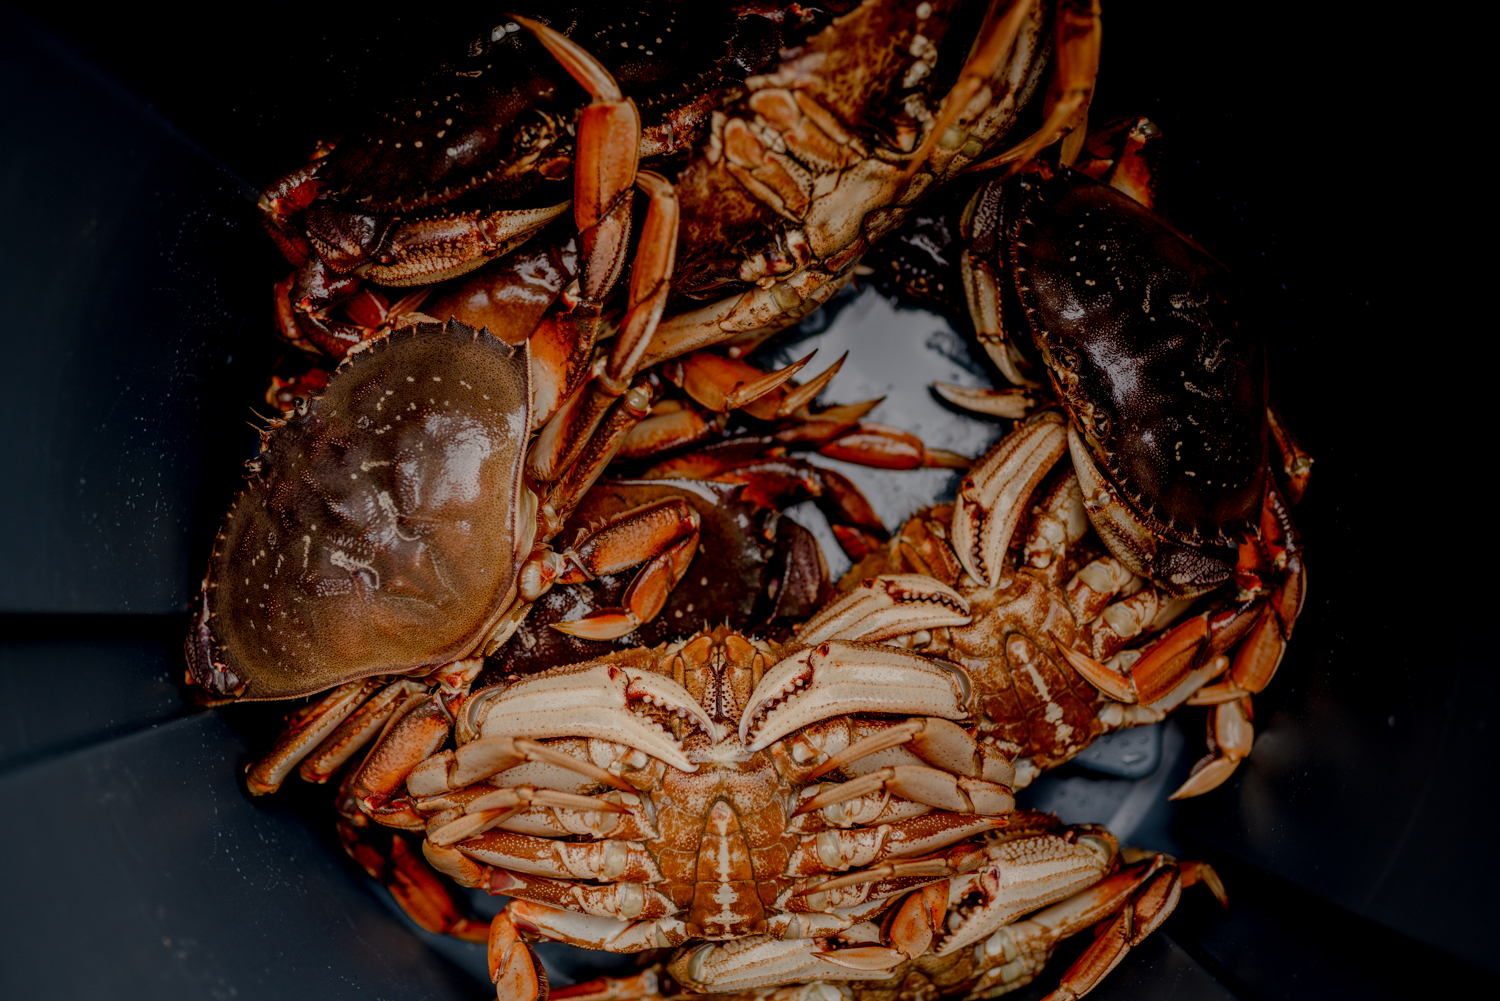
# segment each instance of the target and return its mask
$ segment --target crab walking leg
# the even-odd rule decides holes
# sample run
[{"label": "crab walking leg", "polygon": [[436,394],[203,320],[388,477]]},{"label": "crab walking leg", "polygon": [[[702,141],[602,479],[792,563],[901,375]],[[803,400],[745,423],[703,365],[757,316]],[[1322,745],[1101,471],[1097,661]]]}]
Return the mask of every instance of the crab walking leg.
[{"label": "crab walking leg", "polygon": [[505,736],[472,739],[454,751],[445,751],[422,761],[407,777],[408,790],[413,796],[426,797],[463,788],[525,762],[545,763],[594,783],[610,785],[619,790],[633,793],[635,789],[622,779],[589,761],[528,739]]},{"label": "crab walking leg", "polygon": [[1038,395],[1034,390],[1025,388],[997,389],[967,387],[935,380],[932,386],[935,391],[950,403],[976,413],[1006,419],[1017,420],[1025,418],[1038,404]]},{"label": "crab walking leg", "polygon": [[[485,836],[460,843],[453,849],[469,859],[500,872],[510,869],[511,875],[522,874],[561,879],[654,883],[660,881],[661,874],[656,863],[641,843],[609,839],[589,842],[564,842],[504,831],[490,831]],[[483,884],[493,886],[493,878],[511,878],[486,875]]]},{"label": "crab walking leg", "polygon": [[412,920],[426,930],[439,934],[448,934],[467,941],[484,942],[487,935],[486,924],[464,915],[446,886],[431,867],[414,853],[400,834],[367,827],[361,829],[347,823],[340,823],[337,828],[345,850],[371,877],[382,883]]},{"label": "crab walking leg", "polygon": [[840,273],[811,265],[803,266],[768,288],[758,287],[693,310],[667,317],[657,328],[642,362],[646,368],[699,349],[746,336],[757,336],[766,331],[774,333],[794,324],[813,312],[851,280],[855,273],[851,258]]},{"label": "crab walking leg", "polygon": [[383,685],[376,677],[348,682],[335,688],[324,698],[289,715],[286,727],[276,745],[268,755],[251,765],[247,772],[247,787],[253,795],[274,793],[294,768]]},{"label": "crab walking leg", "polygon": [[574,214],[578,226],[584,267],[583,294],[587,301],[599,303],[614,285],[624,265],[631,224],[630,192],[638,171],[641,122],[634,102],[624,96],[612,75],[597,59],[570,39],[538,21],[512,14],[511,18],[533,33],[555,59],[593,99],[582,111],[577,125],[577,152],[575,157]]},{"label": "crab walking leg", "polygon": [[551,992],[552,999],[567,999],[571,1001],[666,1001],[660,993],[661,983],[655,968],[649,968],[634,975],[620,978],[602,977],[557,989]]},{"label": "crab walking leg", "polygon": [[1168,799],[1179,799],[1200,795],[1217,787],[1227,779],[1250,752],[1253,742],[1253,711],[1250,697],[1246,696],[1236,701],[1217,705],[1210,714],[1208,724],[1209,755],[1195,764],[1189,778]]},{"label": "crab walking leg", "polygon": [[825,787],[815,796],[799,805],[793,815],[800,815],[837,803],[880,792],[888,793],[908,800],[955,813],[992,815],[1009,812],[1015,805],[1014,795],[1006,785],[953,775],[939,769],[922,766],[898,765],[877,770],[839,784]]},{"label": "crab walking leg", "polygon": [[1304,603],[1307,588],[1306,569],[1301,557],[1301,545],[1284,500],[1272,485],[1268,490],[1261,522],[1261,543],[1278,578],[1257,620],[1237,647],[1228,678],[1224,683],[1200,690],[1189,703],[1200,705],[1229,701],[1260,692],[1268,685],[1279,666]]},{"label": "crab walking leg", "polygon": [[974,988],[975,993],[1018,989],[1030,982],[1039,974],[1060,942],[1117,913],[1130,904],[1131,898],[1166,867],[1176,871],[1176,866],[1158,856],[1127,867],[1106,879],[1024,919],[1002,927],[976,946],[974,953],[980,977]]},{"label": "crab walking leg", "polygon": [[[1023,393],[1038,391],[1044,385],[1022,371],[1031,366],[1007,330],[1002,312],[999,279],[987,260],[993,256],[983,237],[975,237],[966,225],[963,236],[966,249],[960,253],[959,266],[967,308],[979,344],[1009,382]],[[994,215],[998,212],[999,191],[997,186],[986,186],[976,195],[964,217]],[[971,399],[966,395],[947,396],[951,402],[968,407]],[[1029,333],[1012,318],[1012,325],[1022,338]]]},{"label": "crab walking leg", "polygon": [[1098,73],[1102,30],[1099,0],[1062,0],[1057,6],[1054,24],[1054,71],[1043,109],[1044,121],[1035,133],[1003,153],[970,169],[978,170],[1007,163],[1021,165],[1029,161],[1043,148],[1066,137],[1062,161],[1070,165],[1081,149],[1085,137],[1087,113]]},{"label": "crab walking leg", "polygon": [[1074,1001],[1088,993],[1122,960],[1131,948],[1137,945],[1158,928],[1175,908],[1180,897],[1182,880],[1176,866],[1167,866],[1153,875],[1125,904],[1123,909],[1097,936],[1094,941],[1065,973],[1061,983],[1044,1001]]},{"label": "crab walking leg", "polygon": [[746,484],[741,497],[763,507],[781,509],[805,499],[813,500],[828,520],[840,545],[855,561],[876,548],[888,537],[883,523],[855,484],[840,473],[796,459],[764,459],[765,448],[778,440],[774,437],[724,441],[721,447],[713,447],[659,463],[645,472],[643,479],[684,478]]},{"label": "crab walking leg", "polygon": [[590,915],[627,920],[652,920],[673,915],[679,910],[669,898],[640,882],[627,881],[609,882],[597,885],[495,869],[490,878],[489,891],[493,894],[560,907]]},{"label": "crab walking leg", "polygon": [[979,115],[988,109],[996,75],[1006,68],[1006,63],[1029,20],[1040,16],[1037,0],[1016,0],[1008,4],[992,0],[978,34],[978,40],[959,73],[958,80],[944,97],[941,109],[922,144],[912,157],[905,174],[909,178],[928,164],[929,159],[949,159],[960,153],[971,160],[982,152],[982,143],[970,137]]},{"label": "crab walking leg", "polygon": [[560,554],[570,566],[557,582],[570,585],[621,571],[640,562],[642,555],[650,556],[624,594],[624,610],[600,609],[579,620],[554,624],[554,628],[568,634],[601,641],[626,635],[659,614],[671,589],[680,581],[697,550],[699,535],[699,515],[681,499],[660,502],[624,513],[572,549]]},{"label": "crab walking leg", "polygon": [[338,769],[379,734],[402,703],[412,695],[426,690],[420,682],[403,680],[385,686],[347,718],[304,759],[298,769],[300,777],[305,781],[321,784],[327,782]]},{"label": "crab walking leg", "polygon": [[675,263],[679,210],[675,189],[665,178],[650,172],[641,172],[632,179],[650,198],[631,273],[626,314],[602,370],[575,388],[552,419],[540,430],[527,458],[527,474],[538,483],[553,482],[578,459],[608,410],[629,388],[659,322],[670,290],[669,283]]},{"label": "crab walking leg", "polygon": [[879,947],[872,957],[865,947],[843,950],[828,950],[816,939],[779,940],[769,936],[747,936],[739,939],[703,945],[675,956],[667,969],[678,982],[696,992],[726,993],[807,980],[882,980],[888,977],[890,968],[900,962],[900,955],[893,950]]},{"label": "crab walking leg", "polygon": [[516,927],[525,933],[586,948],[601,949],[618,953],[631,953],[683,944],[689,937],[686,925],[672,917],[635,921],[585,914],[530,901],[517,900],[508,905],[505,912]]},{"label": "crab walking leg", "polygon": [[937,468],[968,469],[972,464],[969,458],[948,450],[930,449],[916,436],[897,428],[875,423],[861,422],[855,430],[840,436],[818,448],[818,454],[875,468],[903,470],[927,467]]},{"label": "crab walking leg", "polygon": [[427,821],[411,807],[406,796],[399,795],[409,774],[415,766],[437,751],[448,738],[452,725],[452,715],[440,694],[412,695],[396,714],[351,779],[351,793],[357,800],[361,810],[381,824],[415,830],[425,829]]},{"label": "crab walking leg", "polygon": [[1303,450],[1293,435],[1276,407],[1272,405],[1267,408],[1270,431],[1278,453],[1282,461],[1282,470],[1286,483],[1286,500],[1293,504],[1298,503],[1307,486],[1313,462],[1312,456]]},{"label": "crab walking leg", "polygon": [[838,872],[891,858],[925,854],[948,846],[979,833],[1005,826],[1006,818],[944,813],[932,813],[872,828],[845,830],[827,830],[801,838],[786,867],[786,875],[804,876]]},{"label": "crab walking leg", "polygon": [[893,725],[869,724],[880,726],[875,731],[849,744],[820,764],[805,778],[808,782],[814,781],[835,770],[849,770],[868,755],[903,746],[917,757],[954,776],[978,778],[1006,787],[1014,781],[1015,771],[1010,761],[990,746],[979,744],[970,733],[952,721],[935,717],[921,717]]}]

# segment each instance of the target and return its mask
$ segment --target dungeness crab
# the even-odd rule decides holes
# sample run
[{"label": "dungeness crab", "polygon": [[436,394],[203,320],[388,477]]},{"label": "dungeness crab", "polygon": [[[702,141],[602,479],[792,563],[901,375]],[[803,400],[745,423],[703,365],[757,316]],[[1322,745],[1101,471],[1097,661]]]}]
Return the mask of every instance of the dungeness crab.
[{"label": "dungeness crab", "polygon": [[[1216,706],[1209,729],[1214,750],[1176,795],[1196,795],[1218,786],[1250,750],[1250,696],[1270,682],[1306,596],[1306,571],[1289,505],[1306,486],[1310,464],[1269,406],[1264,352],[1223,265],[1151,210],[1153,185],[1142,147],[1160,131],[1144,118],[1107,126],[1086,145],[1079,170],[1040,160],[982,187],[963,211],[960,271],[970,316],[985,348],[1002,372],[1024,388],[993,392],[938,388],[956,404],[1014,418],[1018,402],[1055,397],[1061,408],[1036,412],[975,465],[950,512],[925,512],[866,573],[918,570],[953,584],[977,605],[1001,605],[1069,577],[1066,621],[1012,650],[1004,634],[978,640],[985,614],[977,609],[975,626],[938,648],[966,664],[1006,662],[1015,695],[988,710],[998,736],[1040,768],[1068,758],[1104,729],[1155,721],[1182,701]],[[1030,498],[1043,484],[1040,517],[1014,565],[1005,560]],[[1063,562],[1091,526],[1110,552],[1063,570]],[[1174,623],[1199,596],[1206,608],[1141,650],[1141,638]],[[1268,452],[1273,439],[1282,460],[1274,476]],[[1047,480],[1065,454],[1071,469]]]},{"label": "dungeness crab", "polygon": [[[337,355],[422,303],[421,288],[394,304],[364,282],[405,288],[461,275],[501,256],[561,215],[570,200],[582,258],[578,297],[590,313],[601,309],[628,256],[634,186],[643,161],[669,179],[647,191],[654,200],[670,192],[682,206],[677,264],[651,273],[677,296],[712,304],[675,313],[649,350],[646,365],[724,340],[762,337],[810,313],[848,280],[861,254],[901,221],[909,206],[996,146],[1039,85],[1049,50],[1055,66],[1040,129],[1006,154],[1022,160],[1078,129],[1098,71],[1098,5],[1074,2],[922,0],[840,0],[814,8],[788,3],[564,6],[503,21],[369,124],[271,186],[261,199],[268,226],[297,271],[276,287],[282,335],[308,349]],[[637,256],[655,260],[660,232],[641,234]]]},{"label": "dungeness crab", "polygon": [[[489,927],[491,973],[503,1001],[545,997],[546,977],[522,935],[627,953],[682,945],[666,969],[682,989],[720,993],[808,980],[888,981],[919,966],[953,986],[987,977],[1002,985],[1033,976],[1059,939],[1124,907],[1140,919],[1123,933],[1105,937],[1070,976],[1081,994],[1172,909],[1181,880],[1177,867],[1137,866],[1100,883],[1116,866],[1117,843],[1100,827],[1062,828],[1053,817],[1012,812],[1010,761],[966,727],[979,688],[960,668],[875,641],[896,633],[961,626],[970,619],[958,594],[925,578],[885,577],[825,608],[784,648],[721,628],[653,649],[632,649],[477,690],[456,718],[458,745],[421,761],[406,780],[415,809],[427,818],[423,854],[457,882],[514,898]],[[1021,915],[1067,899],[1023,928],[1005,928]]]}]

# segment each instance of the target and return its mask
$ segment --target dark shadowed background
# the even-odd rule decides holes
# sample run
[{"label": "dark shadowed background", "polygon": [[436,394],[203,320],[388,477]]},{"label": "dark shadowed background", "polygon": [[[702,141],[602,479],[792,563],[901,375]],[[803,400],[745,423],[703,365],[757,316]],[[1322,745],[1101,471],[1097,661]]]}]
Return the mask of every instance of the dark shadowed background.
[{"label": "dark shadowed background", "polygon": [[[300,787],[254,802],[243,792],[242,764],[265,745],[280,708],[198,711],[182,699],[180,641],[212,533],[255,438],[247,423],[277,349],[268,324],[270,283],[283,267],[255,217],[254,195],[413,59],[495,22],[502,8],[437,7],[383,18],[311,5],[207,8],[170,17],[126,5],[95,14],[31,3],[0,9],[0,331],[9,378],[0,407],[0,793],[16,820],[0,834],[0,992],[9,997],[474,998],[486,996],[480,950],[418,933],[337,848],[322,793]],[[1226,916],[1199,892],[1096,993],[1099,998],[1389,998],[1497,984],[1494,736],[1493,654],[1480,587],[1490,506],[1458,461],[1463,422],[1437,408],[1436,376],[1466,383],[1486,328],[1431,309],[1456,265],[1424,223],[1428,206],[1454,211],[1444,176],[1424,175],[1420,199],[1383,151],[1432,111],[1390,71],[1423,40],[1349,13],[1106,3],[1103,65],[1093,121],[1144,112],[1165,131],[1164,208],[1238,273],[1268,339],[1273,395],[1317,462],[1297,519],[1307,545],[1311,597],[1279,676],[1256,702],[1256,750],[1225,788],[1172,809],[1159,804],[1202,750],[1202,711],[1114,744],[1039,783],[1030,800],[1074,820],[1110,821],[1138,843],[1213,861],[1234,902]],[[925,387],[931,377],[978,383],[986,372],[938,317],[893,306],[867,289],[787,340],[853,354],[830,395],[842,401],[891,394],[876,418],[920,432],[930,444],[978,452],[996,431],[937,405]],[[952,484],[948,474],[860,474],[889,525]],[[562,974],[577,960],[556,949],[547,956]]]}]

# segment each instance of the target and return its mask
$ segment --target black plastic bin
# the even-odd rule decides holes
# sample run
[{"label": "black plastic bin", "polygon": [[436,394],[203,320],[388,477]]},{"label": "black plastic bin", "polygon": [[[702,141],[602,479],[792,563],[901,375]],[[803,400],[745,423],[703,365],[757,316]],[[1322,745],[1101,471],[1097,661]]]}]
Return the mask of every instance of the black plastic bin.
[{"label": "black plastic bin", "polygon": [[[266,740],[284,706],[199,711],[182,698],[181,640],[214,527],[255,440],[248,424],[276,352],[267,316],[278,257],[255,217],[254,190],[293,163],[380,80],[431,45],[499,16],[443,9],[391,17],[313,7],[203,10],[169,17],[122,8],[85,15],[33,3],[0,12],[0,314],[7,382],[0,405],[0,793],[13,818],[0,833],[0,995],[18,998],[487,997],[480,949],[419,933],[337,847],[321,791],[298,787],[259,801],[244,792],[242,765]],[[1464,367],[1494,355],[1483,325],[1432,308],[1442,256],[1426,256],[1411,192],[1377,156],[1423,113],[1387,79],[1405,40],[1329,13],[1109,5],[1095,122],[1132,112],[1153,116],[1171,143],[1163,195],[1177,221],[1236,269],[1265,324],[1274,397],[1318,463],[1297,519],[1307,543],[1311,598],[1275,684],[1256,700],[1256,750],[1225,788],[1174,807],[1161,801],[1202,750],[1202,711],[1111,746],[1039,783],[1029,800],[1075,819],[1129,823],[1135,841],[1214,862],[1234,902],[1226,916],[1199,892],[1096,993],[1102,998],[1398,998],[1446,988],[1497,989],[1496,774],[1488,722],[1496,718],[1486,570],[1494,543],[1488,495],[1465,470],[1485,462],[1487,425],[1468,431],[1446,401],[1476,379]],[[869,291],[801,331],[799,343],[854,350],[841,382],[891,387],[890,423],[912,418],[938,446],[946,433],[918,368],[974,364],[938,317],[895,309]],[[950,479],[873,482],[892,522]],[[977,432],[954,416],[950,439],[972,450]],[[1441,176],[1427,174],[1423,199],[1443,201]],[[564,977],[579,957],[548,951]]]}]

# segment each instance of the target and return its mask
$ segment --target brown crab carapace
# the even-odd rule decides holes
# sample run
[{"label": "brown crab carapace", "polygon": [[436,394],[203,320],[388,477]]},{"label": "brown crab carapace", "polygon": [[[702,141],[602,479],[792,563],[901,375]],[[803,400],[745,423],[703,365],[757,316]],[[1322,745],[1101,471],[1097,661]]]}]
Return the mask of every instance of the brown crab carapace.
[{"label": "brown crab carapace", "polygon": [[266,436],[266,449],[251,465],[247,488],[234,504],[216,539],[188,653],[193,679],[208,690],[255,699],[283,698],[320,690],[365,676],[432,668],[460,659],[483,641],[514,598],[517,569],[531,547],[535,519],[522,501],[521,462],[528,436],[529,388],[525,354],[480,331],[453,324],[439,328],[406,328],[355,353],[335,380]]}]

